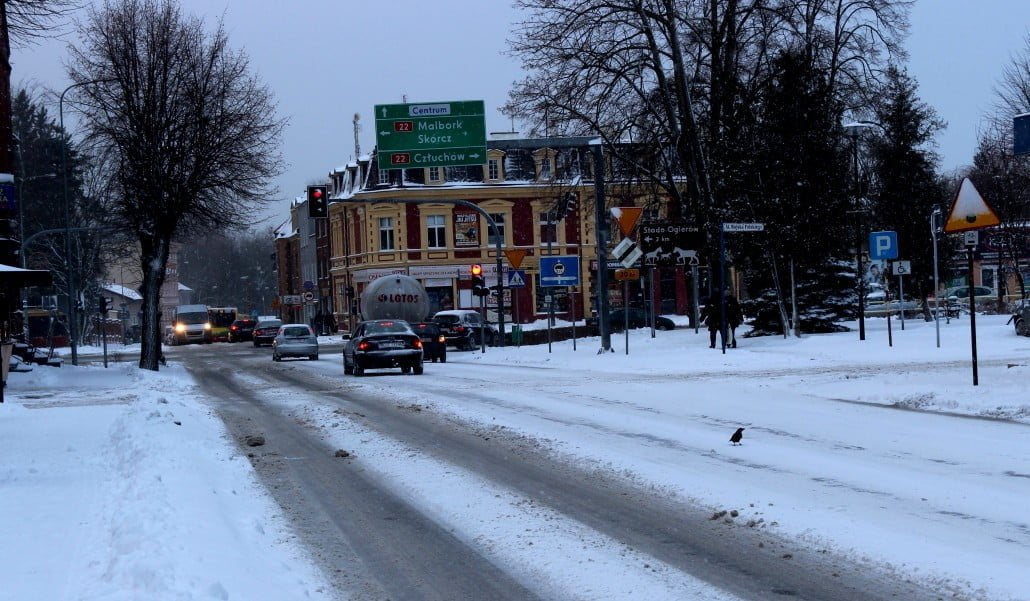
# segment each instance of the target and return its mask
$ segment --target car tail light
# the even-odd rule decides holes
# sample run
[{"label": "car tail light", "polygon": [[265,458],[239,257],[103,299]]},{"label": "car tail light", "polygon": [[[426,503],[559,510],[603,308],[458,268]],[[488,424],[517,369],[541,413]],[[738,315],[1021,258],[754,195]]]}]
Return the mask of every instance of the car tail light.
[{"label": "car tail light", "polygon": [[462,326],[458,326],[454,328],[455,332],[464,332],[465,330],[466,329]]},{"label": "car tail light", "polygon": [[237,330],[238,328],[239,327],[234,325],[229,329],[233,330]]},{"label": "car tail light", "polygon": [[440,335],[437,340],[439,343],[443,343],[447,340],[446,339],[444,335]]},{"label": "car tail light", "polygon": [[369,350],[372,346],[369,342],[365,341],[361,341],[357,346],[358,350],[363,350],[361,351]]},{"label": "car tail light", "polygon": [[413,348],[416,348],[421,349],[423,346],[421,339],[417,338],[413,340]]}]

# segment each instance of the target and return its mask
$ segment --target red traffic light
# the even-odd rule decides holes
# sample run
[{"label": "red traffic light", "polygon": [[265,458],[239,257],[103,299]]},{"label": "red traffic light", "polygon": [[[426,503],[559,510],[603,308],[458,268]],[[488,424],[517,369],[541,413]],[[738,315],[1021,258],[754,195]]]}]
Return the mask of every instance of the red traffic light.
[{"label": "red traffic light", "polygon": [[311,194],[314,200],[315,199],[320,199],[322,196],[322,192],[321,188],[313,188]]},{"label": "red traffic light", "polygon": [[481,276],[483,272],[481,264],[472,264],[470,267],[470,271],[471,275],[476,276]]}]

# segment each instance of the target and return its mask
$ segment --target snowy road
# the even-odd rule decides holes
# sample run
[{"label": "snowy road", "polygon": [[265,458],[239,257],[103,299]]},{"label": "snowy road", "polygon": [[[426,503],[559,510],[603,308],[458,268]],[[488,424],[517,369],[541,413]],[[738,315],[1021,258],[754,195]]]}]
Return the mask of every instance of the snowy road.
[{"label": "snowy road", "polygon": [[[1019,422],[896,410],[897,403],[846,392],[870,388],[844,385],[899,372],[897,366],[808,366],[795,372],[766,364],[745,375],[704,364],[677,370],[619,370],[615,361],[601,370],[563,369],[540,362],[520,366],[514,349],[487,353],[451,353],[447,365],[427,365],[425,377],[376,376],[360,379],[342,376],[338,355],[325,355],[319,362],[272,365],[263,352],[233,352],[232,369],[206,370],[188,358],[204,389],[222,400],[220,411],[239,435],[249,428],[273,433],[254,460],[279,502],[302,526],[342,589],[373,598],[387,586],[393,598],[457,598],[491,580],[506,583],[494,598],[574,598],[821,599],[938,598],[925,590],[971,599],[979,596],[959,572],[936,573],[923,563],[964,541],[970,574],[984,563],[1010,562],[1013,569],[1027,556],[1028,526],[1012,510],[1026,490],[1026,426]],[[426,553],[452,566],[455,560],[482,567],[459,574],[433,568]],[[748,426],[743,447],[729,447],[724,439],[738,424]],[[884,550],[875,543],[908,532],[903,547]],[[940,369],[944,378],[954,366],[917,363],[918,371]],[[346,491],[327,487],[326,482],[361,481]],[[331,456],[337,447],[355,454],[345,461]],[[1000,500],[985,506],[983,490]],[[1007,369],[1001,359],[983,369]]]}]

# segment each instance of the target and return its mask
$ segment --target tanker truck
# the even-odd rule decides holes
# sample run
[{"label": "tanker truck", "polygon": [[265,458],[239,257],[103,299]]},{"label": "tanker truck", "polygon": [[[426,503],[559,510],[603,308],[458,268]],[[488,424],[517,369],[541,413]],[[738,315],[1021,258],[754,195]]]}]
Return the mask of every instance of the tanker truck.
[{"label": "tanker truck", "polygon": [[409,276],[401,274],[393,274],[375,279],[361,294],[361,315],[363,320],[386,319],[403,320],[413,324],[430,319],[428,294],[420,282]]}]

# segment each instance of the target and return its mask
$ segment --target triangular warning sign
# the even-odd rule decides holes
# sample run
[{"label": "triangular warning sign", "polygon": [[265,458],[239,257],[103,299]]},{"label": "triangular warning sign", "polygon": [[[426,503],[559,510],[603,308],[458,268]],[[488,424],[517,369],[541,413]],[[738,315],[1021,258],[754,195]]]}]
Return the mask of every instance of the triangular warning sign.
[{"label": "triangular warning sign", "polygon": [[509,277],[509,287],[525,287],[525,282],[518,271],[513,271]]},{"label": "triangular warning sign", "polygon": [[944,228],[945,233],[955,233],[1000,225],[1000,220],[992,209],[981,196],[975,188],[970,179],[964,178],[953,201]]},{"label": "triangular warning sign", "polygon": [[621,232],[625,236],[629,235],[635,227],[641,215],[643,209],[639,207],[615,207],[611,209],[612,215],[618,220]]},{"label": "triangular warning sign", "polygon": [[503,251],[511,266],[515,269],[520,269],[522,261],[528,253],[528,249],[510,249]]}]

